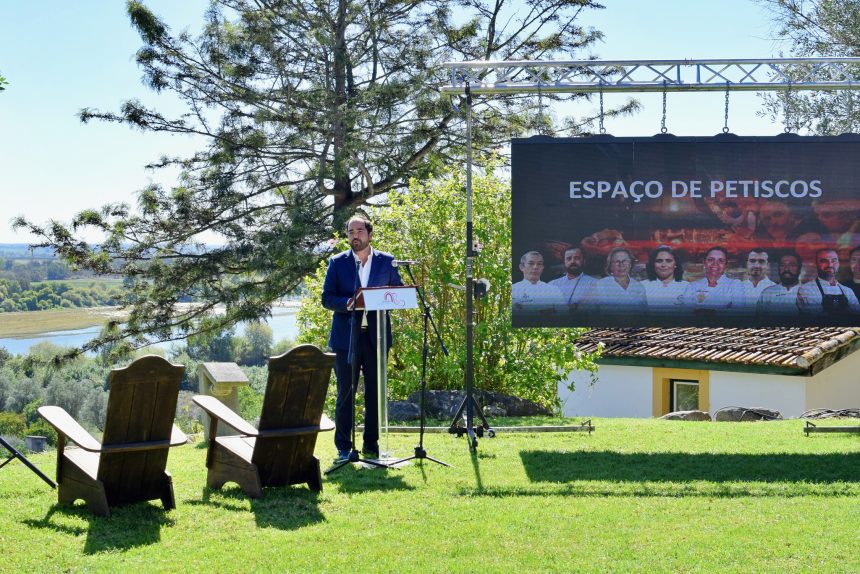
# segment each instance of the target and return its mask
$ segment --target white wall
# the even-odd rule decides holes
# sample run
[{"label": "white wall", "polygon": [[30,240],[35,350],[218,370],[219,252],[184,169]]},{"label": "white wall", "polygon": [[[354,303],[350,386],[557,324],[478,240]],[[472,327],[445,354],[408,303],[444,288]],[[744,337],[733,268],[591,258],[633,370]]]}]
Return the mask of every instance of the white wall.
[{"label": "white wall", "polygon": [[850,355],[807,380],[806,405],[807,410],[822,408],[836,409],[855,408],[860,408],[860,350]]},{"label": "white wall", "polygon": [[590,374],[586,371],[573,371],[568,377],[567,382],[572,380],[576,383],[574,392],[569,391],[565,382],[559,384],[559,394],[563,415],[569,417],[591,416],[596,417],[619,417],[648,418],[652,416],[652,369],[648,367],[638,367],[611,365],[603,365],[598,369],[596,385],[590,386]]},{"label": "white wall", "polygon": [[[846,408],[860,408],[860,350],[846,357],[813,377],[757,374],[711,370],[710,375],[710,388],[709,407],[712,415],[721,408],[729,406],[762,407],[779,411],[786,418],[797,417],[807,410],[819,408],[841,409]],[[596,385],[590,386],[590,374],[586,371],[573,371],[566,380],[576,382],[574,392],[569,391],[564,381],[560,383],[558,391],[564,417],[578,417],[582,416],[648,418],[652,416],[652,392],[653,370],[649,367],[603,365],[598,369]]]},{"label": "white wall", "polygon": [[710,375],[710,411],[712,415],[721,408],[729,406],[752,407],[761,407],[778,411],[786,418],[800,416],[806,409],[806,387],[809,377],[759,374],[719,371],[711,370]]}]

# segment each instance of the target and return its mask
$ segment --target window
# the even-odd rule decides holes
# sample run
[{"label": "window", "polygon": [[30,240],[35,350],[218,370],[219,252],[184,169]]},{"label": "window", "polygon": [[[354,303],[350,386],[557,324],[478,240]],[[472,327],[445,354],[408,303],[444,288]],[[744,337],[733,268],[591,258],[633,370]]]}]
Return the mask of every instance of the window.
[{"label": "window", "polygon": [[710,382],[710,372],[705,370],[663,367],[653,367],[652,372],[652,412],[654,417],[659,417],[673,411],[684,410],[699,410],[707,412],[709,408]]},{"label": "window", "polygon": [[670,379],[670,411],[686,411],[699,409],[699,382],[694,380]]}]

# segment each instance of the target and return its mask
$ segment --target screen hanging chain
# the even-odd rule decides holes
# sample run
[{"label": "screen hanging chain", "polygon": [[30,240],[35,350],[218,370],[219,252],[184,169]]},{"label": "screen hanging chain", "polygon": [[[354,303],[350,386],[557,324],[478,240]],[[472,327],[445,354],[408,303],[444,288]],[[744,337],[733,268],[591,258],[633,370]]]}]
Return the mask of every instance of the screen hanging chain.
[{"label": "screen hanging chain", "polygon": [[545,135],[544,125],[545,121],[543,111],[543,103],[541,87],[542,83],[543,82],[539,81],[537,86],[538,100],[538,122],[539,120],[538,133],[540,135]]},{"label": "screen hanging chain", "polygon": [[727,80],[726,84],[725,101],[724,122],[724,126],[722,132],[725,134],[729,133],[728,119],[729,115],[730,87],[729,89],[730,84]]},{"label": "screen hanging chain", "polygon": [[790,105],[791,85],[789,82],[788,87],[785,93],[784,106],[784,121],[785,125],[784,129],[784,133],[791,133],[790,118]]},{"label": "screen hanging chain", "polygon": [[661,134],[666,134],[668,130],[666,126],[667,104],[667,99],[666,82],[664,79],[663,83],[662,102],[662,111],[661,128],[660,130]]},{"label": "screen hanging chain", "polygon": [[606,130],[604,126],[604,115],[605,117],[604,108],[604,101],[603,84],[602,79],[600,83],[599,100],[599,104],[600,108],[599,115],[599,134],[605,134]]}]

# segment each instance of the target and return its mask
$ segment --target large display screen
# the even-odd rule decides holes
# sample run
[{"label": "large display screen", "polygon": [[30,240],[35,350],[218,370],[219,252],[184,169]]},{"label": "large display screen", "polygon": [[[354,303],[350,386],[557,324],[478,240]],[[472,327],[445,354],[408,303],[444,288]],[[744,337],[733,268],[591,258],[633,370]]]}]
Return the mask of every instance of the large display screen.
[{"label": "large display screen", "polygon": [[512,299],[514,327],[567,326],[714,326],[743,327],[860,325],[860,136],[810,137],[788,134],[774,137],[678,137],[667,135],[638,138],[592,137],[515,139],[512,143]]}]

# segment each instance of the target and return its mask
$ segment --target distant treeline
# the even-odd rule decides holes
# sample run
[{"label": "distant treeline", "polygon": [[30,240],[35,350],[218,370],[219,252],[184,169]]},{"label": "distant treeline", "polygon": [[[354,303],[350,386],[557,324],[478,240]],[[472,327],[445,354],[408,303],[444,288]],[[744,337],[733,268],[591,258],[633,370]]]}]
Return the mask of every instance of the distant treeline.
[{"label": "distant treeline", "polygon": [[[45,260],[29,259],[23,260],[0,257],[0,312],[32,311],[62,308],[109,306],[122,304],[125,292],[119,285],[110,285],[93,278],[91,274],[74,271],[65,263],[57,259]],[[91,282],[80,282],[81,279],[91,279]],[[74,279],[79,281],[65,283]]]},{"label": "distant treeline", "polygon": [[14,259],[0,257],[0,279],[15,280],[25,289],[29,289],[31,283],[49,280],[60,280],[85,276],[79,273],[73,273],[69,266],[60,260],[39,260],[31,259],[22,261]]},{"label": "distant treeline", "polygon": [[17,280],[0,278],[0,312],[31,311],[65,308],[105,306],[121,305],[125,296],[125,291],[122,287],[109,285],[97,282],[86,284],[59,282],[46,282],[30,283],[26,288]]},{"label": "distant treeline", "polygon": [[31,248],[28,244],[20,243],[0,243],[0,258],[27,259],[52,259],[56,258],[55,250],[49,247],[39,247]]}]

